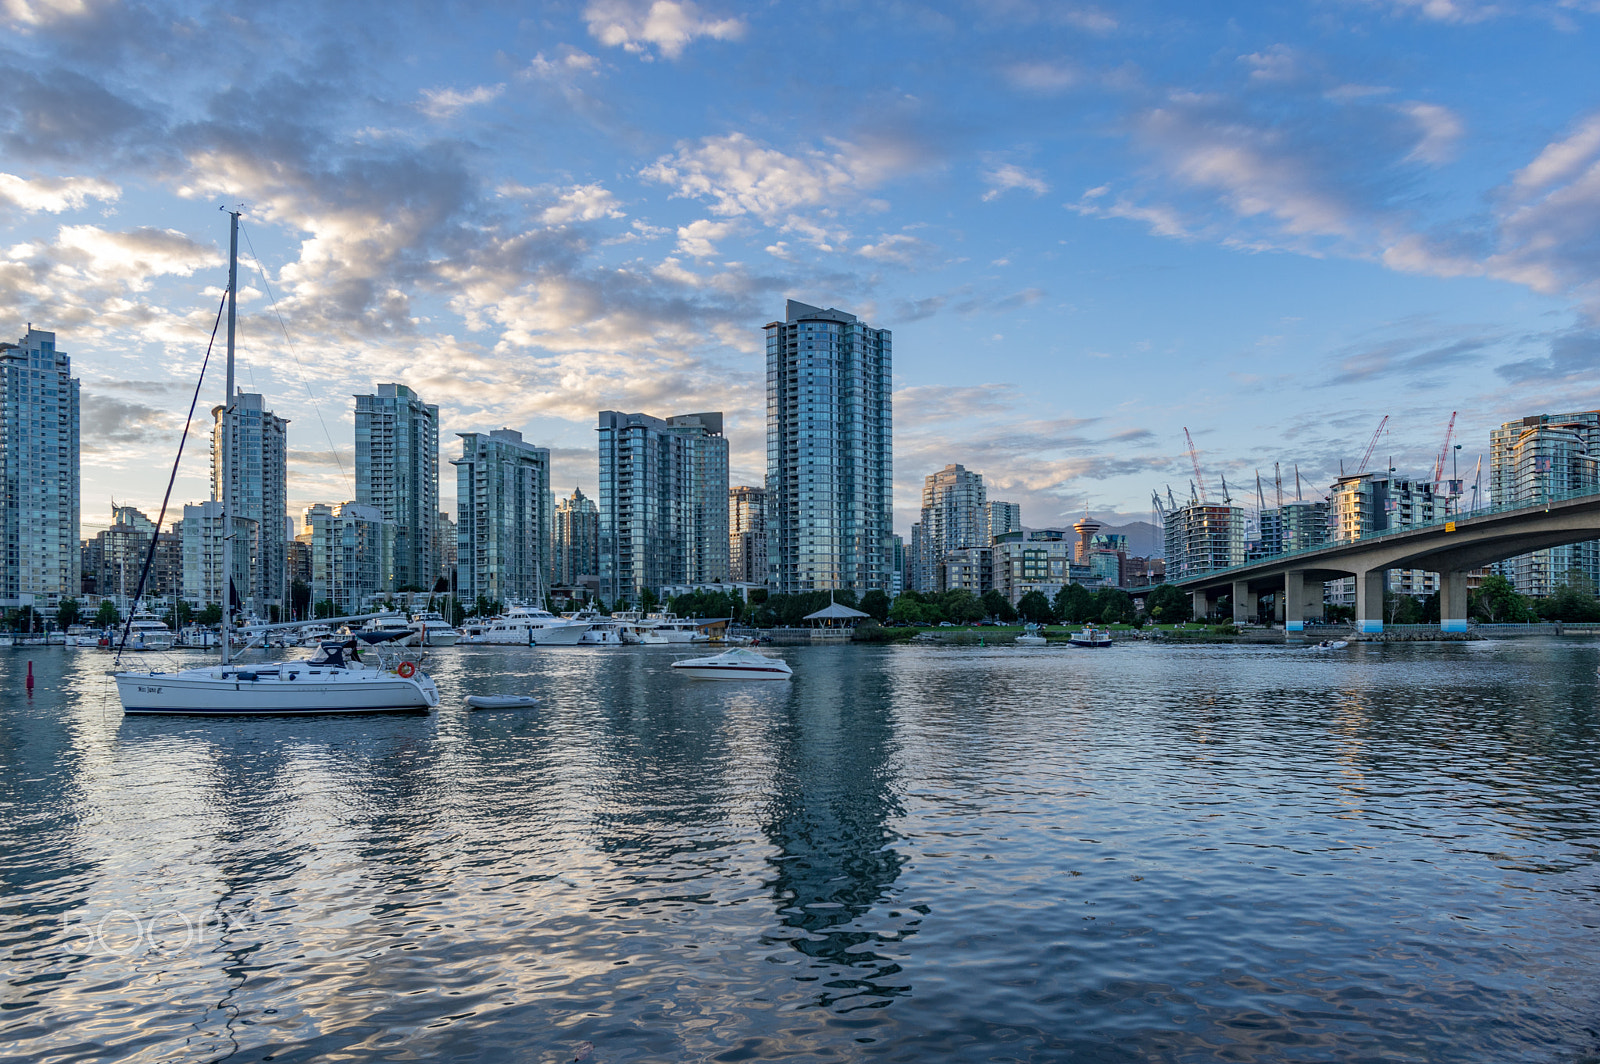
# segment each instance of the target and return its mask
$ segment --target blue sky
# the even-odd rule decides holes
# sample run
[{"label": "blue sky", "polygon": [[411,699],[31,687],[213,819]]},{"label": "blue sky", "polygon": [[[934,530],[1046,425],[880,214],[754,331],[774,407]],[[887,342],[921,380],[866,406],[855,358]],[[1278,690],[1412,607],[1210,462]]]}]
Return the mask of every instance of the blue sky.
[{"label": "blue sky", "polygon": [[[1151,489],[1188,493],[1183,426],[1193,430],[1212,491],[1222,473],[1237,490],[1277,461],[1320,491],[1392,416],[1378,451],[1405,473],[1428,474],[1454,409],[1466,477],[1494,424],[1533,412],[1600,408],[1600,0],[1320,0],[1296,4],[832,3],[751,5],[593,0],[543,5],[132,5],[89,0],[0,0],[0,335],[53,327],[84,383],[83,483],[85,528],[105,524],[111,497],[155,510],[224,276],[226,202],[246,208],[240,379],[291,421],[290,505],[351,498],[351,393],[399,379],[441,406],[446,457],[460,452],[454,432],[511,426],[552,451],[557,492],[595,488],[594,412],[725,410],[736,482],[759,483],[764,470],[763,332],[789,297],[850,310],[895,332],[897,527],[909,528],[923,475],[955,460],[985,474],[991,496],[1021,501],[1029,525],[1058,524],[1087,505],[1099,516],[1147,517]],[[186,459],[176,504],[206,495],[204,437]]]}]

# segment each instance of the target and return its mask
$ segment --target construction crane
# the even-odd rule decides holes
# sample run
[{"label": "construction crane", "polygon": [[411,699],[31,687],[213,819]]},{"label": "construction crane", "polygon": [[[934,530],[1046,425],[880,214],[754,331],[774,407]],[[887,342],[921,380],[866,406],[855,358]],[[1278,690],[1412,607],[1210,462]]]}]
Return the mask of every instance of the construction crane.
[{"label": "construction crane", "polygon": [[1276,506],[1281,512],[1283,505],[1283,483],[1281,473],[1280,464],[1275,461],[1274,466],[1274,476],[1276,492]]},{"label": "construction crane", "polygon": [[1296,501],[1303,501],[1303,495],[1301,487],[1301,482],[1297,463],[1295,463],[1294,469],[1295,473],[1296,493]]},{"label": "construction crane", "polygon": [[1473,510],[1477,511],[1479,503],[1479,494],[1481,477],[1482,455],[1478,456],[1474,475],[1473,498]]},{"label": "construction crane", "polygon": [[1433,471],[1432,482],[1437,485],[1442,479],[1446,460],[1449,455],[1455,421],[1458,413],[1453,410],[1449,420],[1443,446],[1439,454]]},{"label": "construction crane", "polygon": [[1383,433],[1389,419],[1389,415],[1384,415],[1363,456],[1355,475],[1359,476],[1366,471],[1367,466],[1379,440]]},{"label": "construction crane", "polygon": [[1258,523],[1260,519],[1260,515],[1265,509],[1264,498],[1261,479],[1259,470],[1256,470],[1257,491],[1258,501]]},{"label": "construction crane", "polygon": [[1223,505],[1227,506],[1231,505],[1231,496],[1226,482],[1225,475],[1221,475],[1221,484],[1223,496]]},{"label": "construction crane", "polygon": [[1203,504],[1207,502],[1198,456],[1198,452],[1189,430],[1184,426],[1184,432],[1188,446],[1188,453],[1191,460],[1195,477],[1195,484],[1198,500]]}]

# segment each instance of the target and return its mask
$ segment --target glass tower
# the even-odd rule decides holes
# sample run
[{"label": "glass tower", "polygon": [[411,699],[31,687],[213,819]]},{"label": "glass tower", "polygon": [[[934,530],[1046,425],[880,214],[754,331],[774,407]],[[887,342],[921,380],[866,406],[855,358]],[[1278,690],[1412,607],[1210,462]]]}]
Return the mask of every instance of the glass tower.
[{"label": "glass tower", "polygon": [[[1535,415],[1507,423],[1491,431],[1490,490],[1493,504],[1533,504],[1565,493],[1600,490],[1600,410],[1565,414]],[[1600,539],[1534,551],[1495,563],[1494,568],[1510,580],[1520,593],[1547,597],[1567,582],[1572,570],[1580,571],[1590,582],[1600,584]]]},{"label": "glass tower", "polygon": [[234,522],[250,522],[235,529],[243,540],[247,535],[251,542],[246,570],[235,573],[234,586],[248,612],[265,617],[268,606],[287,606],[287,421],[265,409],[263,395],[238,392],[230,412],[229,462],[233,467],[232,476],[225,478],[221,466],[221,437],[224,421],[224,407],[213,407],[212,461],[213,499],[222,500],[224,483],[230,484],[233,495],[226,501]]},{"label": "glass tower", "polygon": [[549,587],[552,497],[550,490],[550,451],[524,442],[519,431],[502,429],[487,433],[459,433],[463,447],[462,457],[451,460],[457,471],[457,552],[458,596],[470,603],[480,595],[504,603],[542,604]]},{"label": "glass tower", "polygon": [[851,314],[789,300],[784,319],[765,326],[767,361],[767,440],[768,550],[774,591],[783,594],[848,588],[859,595],[871,589],[891,590],[892,470],[891,332],[869,327]]},{"label": "glass tower", "polygon": [[378,509],[394,526],[394,575],[397,586],[431,591],[441,569],[437,539],[439,432],[438,406],[424,403],[410,388],[399,384],[379,384],[376,395],[355,395],[356,502]]},{"label": "glass tower", "polygon": [[29,328],[18,344],[0,343],[0,608],[30,606],[52,613],[61,600],[78,595],[81,581],[81,556],[79,540],[80,430],[79,382],[71,377],[70,358],[56,349],[56,333]]}]

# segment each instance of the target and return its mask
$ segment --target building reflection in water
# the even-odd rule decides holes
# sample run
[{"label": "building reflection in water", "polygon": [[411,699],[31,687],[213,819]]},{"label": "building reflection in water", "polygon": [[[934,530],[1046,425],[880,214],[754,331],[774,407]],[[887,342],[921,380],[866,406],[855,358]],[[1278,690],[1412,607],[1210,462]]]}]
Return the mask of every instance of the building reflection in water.
[{"label": "building reflection in water", "polygon": [[777,850],[771,886],[782,928],[769,936],[773,942],[785,941],[804,958],[796,981],[820,984],[809,996],[811,1004],[845,1010],[881,1006],[912,991],[899,963],[904,952],[891,945],[913,935],[927,909],[919,905],[896,905],[896,882],[907,860],[895,845],[900,838],[890,821],[904,813],[898,796],[897,743],[887,682],[882,671],[825,668],[813,660],[797,685],[787,719],[775,729],[777,755],[773,794],[762,827]]}]

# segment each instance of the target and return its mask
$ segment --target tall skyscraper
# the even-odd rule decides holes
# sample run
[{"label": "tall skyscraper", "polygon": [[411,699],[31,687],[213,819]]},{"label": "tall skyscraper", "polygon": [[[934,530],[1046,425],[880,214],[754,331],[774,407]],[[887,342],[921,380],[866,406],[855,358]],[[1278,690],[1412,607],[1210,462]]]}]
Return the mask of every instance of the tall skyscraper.
[{"label": "tall skyscraper", "polygon": [[944,469],[925,477],[919,526],[920,533],[916,538],[916,574],[913,589],[923,592],[946,591],[946,583],[939,574],[947,555],[955,551],[991,545],[986,504],[986,492],[981,474],[972,473],[959,464],[949,464]]},{"label": "tall skyscraper", "polygon": [[599,412],[599,595],[609,603],[619,598],[637,605],[643,592],[671,584],[707,583],[729,578],[728,451],[721,412],[678,415],[662,420],[643,413]]},{"label": "tall skyscraper", "polygon": [[56,349],[56,333],[29,328],[18,344],[0,343],[0,608],[17,608],[26,605],[52,612],[62,599],[78,596],[81,584],[79,529],[80,510],[79,382],[71,377],[70,358]]},{"label": "tall skyscraper", "polygon": [[991,545],[997,536],[1023,528],[1020,504],[996,500],[988,500],[985,504],[985,545]]},{"label": "tall skyscraper", "polygon": [[505,428],[487,433],[459,433],[464,453],[452,462],[457,471],[457,545],[458,598],[469,604],[482,595],[493,601],[541,604],[550,587],[551,498],[549,450],[526,443],[519,432]]},{"label": "tall skyscraper", "polygon": [[766,324],[768,549],[774,590],[781,594],[847,588],[859,594],[872,589],[889,590],[892,519],[892,344],[890,331],[871,328],[851,314],[789,300],[784,320]]},{"label": "tall skyscraper", "polygon": [[355,395],[356,502],[378,509],[394,526],[394,561],[396,586],[430,591],[441,569],[437,538],[439,442],[438,406],[425,403],[410,388],[400,384],[379,384],[375,395]]},{"label": "tall skyscraper", "polygon": [[[1531,504],[1572,491],[1600,491],[1600,410],[1566,414],[1535,415],[1504,424],[1491,432],[1490,489],[1493,504]],[[1565,583],[1571,570],[1578,570],[1592,582],[1600,585],[1600,539],[1544,549],[1501,561],[1494,566],[1523,594],[1546,596]]]},{"label": "tall skyscraper", "polygon": [[583,495],[580,489],[575,488],[572,496],[557,502],[554,515],[554,551],[555,561],[554,584],[568,586],[575,585],[581,577],[598,575],[598,561],[600,520],[599,509],[594,500]]},{"label": "tall skyscraper", "polygon": [[234,475],[225,478],[221,463],[221,446],[225,415],[223,406],[213,407],[212,460],[213,499],[222,500],[225,483],[233,486],[227,504],[240,541],[249,540],[250,548],[244,570],[234,574],[235,588],[247,612],[265,616],[269,607],[287,607],[287,421],[265,409],[263,395],[239,392],[233,402],[226,430],[230,432],[228,454]]},{"label": "tall skyscraper", "polygon": [[[1445,517],[1445,497],[1434,493],[1432,483],[1399,478],[1387,473],[1363,473],[1340,477],[1332,487],[1327,520],[1328,540],[1334,542],[1348,541],[1388,530],[1395,530],[1432,523]],[[1387,588],[1399,594],[1425,597],[1438,589],[1438,575],[1419,569],[1391,569],[1386,572]],[[1327,601],[1352,604],[1355,600],[1354,577],[1328,582]]]},{"label": "tall skyscraper", "polygon": [[729,562],[731,579],[738,582],[765,584],[769,577],[766,519],[767,498],[764,489],[752,486],[735,486],[729,489]]}]

